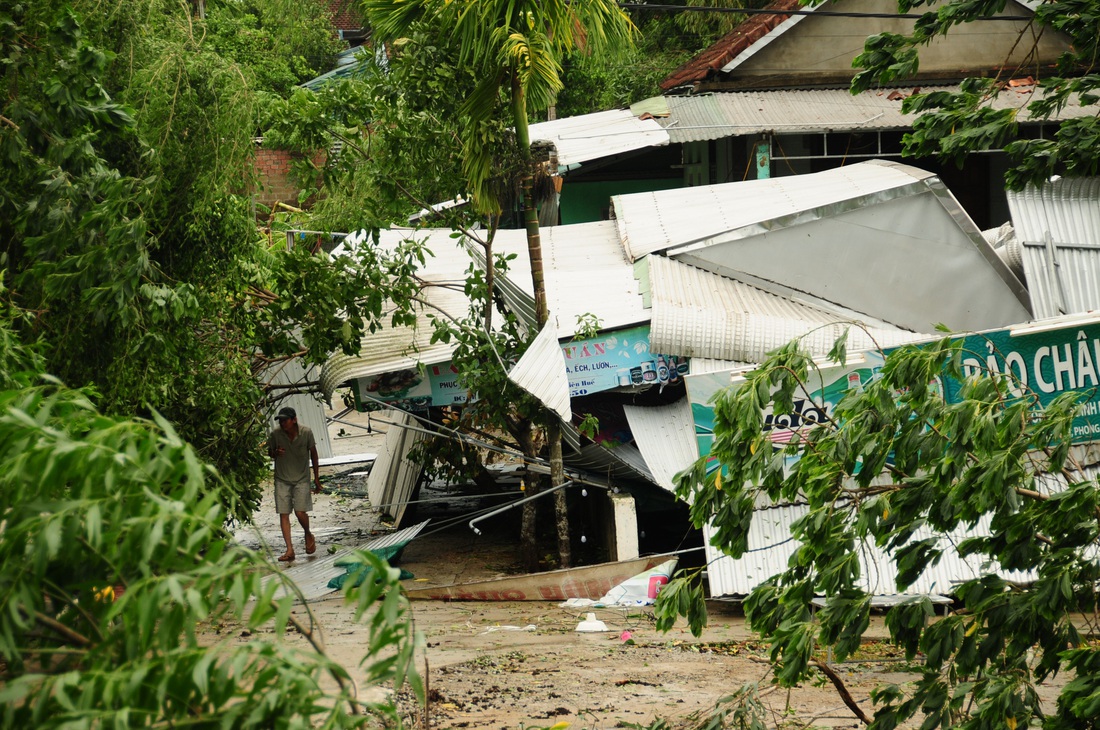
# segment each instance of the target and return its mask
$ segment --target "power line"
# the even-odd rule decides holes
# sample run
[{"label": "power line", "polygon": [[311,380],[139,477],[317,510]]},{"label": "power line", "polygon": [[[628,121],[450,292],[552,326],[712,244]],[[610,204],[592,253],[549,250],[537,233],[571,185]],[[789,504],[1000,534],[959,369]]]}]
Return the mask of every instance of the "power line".
[{"label": "power line", "polygon": [[[797,9],[793,10],[738,8],[703,6],[689,6],[637,3],[619,3],[620,8],[634,10],[653,10],[672,13],[693,12],[700,12],[757,15],[781,15],[785,16],[802,15],[810,15],[828,17],[869,18],[891,19],[895,18],[916,20],[926,16],[919,14],[851,12]],[[1015,16],[984,16],[971,19],[975,21],[998,21],[1031,22],[1031,17]]]}]

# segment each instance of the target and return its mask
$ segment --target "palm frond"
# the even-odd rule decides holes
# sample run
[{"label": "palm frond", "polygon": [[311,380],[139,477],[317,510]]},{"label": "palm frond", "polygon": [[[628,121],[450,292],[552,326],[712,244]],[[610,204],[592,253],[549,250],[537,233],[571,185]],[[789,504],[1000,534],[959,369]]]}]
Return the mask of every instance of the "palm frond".
[{"label": "palm frond", "polygon": [[361,0],[360,8],[369,23],[374,37],[384,42],[398,39],[407,35],[414,26],[425,18],[435,14],[435,0]]},{"label": "palm frond", "polygon": [[[562,86],[560,58],[578,48],[594,54],[631,45],[637,30],[627,14],[612,0],[361,0],[361,7],[377,38],[391,41],[408,33],[414,24],[427,20],[459,40],[459,64],[479,70],[483,78],[460,110],[468,121],[462,132],[464,151],[464,173],[476,205],[485,212],[500,211],[500,195],[495,178],[494,149],[499,149],[500,141],[488,121],[500,112],[502,92],[519,95],[512,105],[513,121],[519,140],[526,140],[527,111],[546,109]],[[511,87],[512,79],[517,82],[518,92]]]},{"label": "palm frond", "polygon": [[463,144],[463,169],[471,195],[477,208],[483,213],[496,214],[500,212],[501,204],[499,197],[492,183],[495,176],[493,157],[494,146],[491,138],[490,121],[497,115],[500,104],[500,89],[504,79],[504,70],[498,67],[494,73],[487,73],[464,103],[460,113],[468,119],[460,134]]},{"label": "palm frond", "polygon": [[507,66],[513,69],[526,95],[529,108],[542,109],[547,107],[552,103],[554,96],[564,87],[561,78],[561,67],[555,55],[549,49],[549,42],[546,36],[540,33],[525,35],[518,33],[512,33],[503,45],[501,55]]}]

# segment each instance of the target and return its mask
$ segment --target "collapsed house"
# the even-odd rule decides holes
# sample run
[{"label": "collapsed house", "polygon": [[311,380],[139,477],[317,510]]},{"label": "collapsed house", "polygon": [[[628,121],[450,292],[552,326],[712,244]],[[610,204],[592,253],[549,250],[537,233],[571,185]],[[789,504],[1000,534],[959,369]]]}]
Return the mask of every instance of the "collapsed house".
[{"label": "collapsed house", "polygon": [[[926,339],[941,322],[957,332],[1009,328],[1032,320],[1031,302],[1005,247],[995,250],[936,175],[911,167],[885,161],[869,161],[815,174],[614,196],[614,220],[541,229],[550,319],[510,377],[564,419],[564,458],[570,479],[617,488],[608,505],[607,546],[612,559],[628,559],[647,549],[647,520],[668,521],[674,475],[700,456],[692,407],[706,390],[691,383],[730,383],[730,373],[760,361],[773,349],[798,336],[813,355],[824,356],[842,332],[849,329],[849,351],[874,350]],[[431,341],[430,312],[462,318],[471,306],[460,287],[471,258],[480,250],[442,229],[382,231],[382,244],[416,236],[433,252],[420,276],[430,283],[418,326],[383,330],[364,339],[360,356],[333,355],[319,377],[326,397],[347,385],[362,404],[385,404],[409,411],[461,404],[467,396],[449,367],[454,345]],[[501,297],[534,334],[534,307],[524,231],[498,230],[493,251],[517,257],[500,279]],[[755,551],[748,562],[725,559],[705,539],[711,596],[742,595],[751,582],[772,574],[770,561],[784,561],[783,549]],[[411,499],[420,468],[402,458],[406,429],[395,428],[372,474],[372,502],[400,503]],[[797,505],[764,510],[749,540],[767,549],[798,515]],[[922,589],[937,590],[951,582],[951,571],[973,570],[973,566],[945,561]],[[591,413],[598,416],[601,430],[591,440],[576,431],[581,416]],[[872,562],[865,574],[883,576],[873,590],[892,592],[885,566]],[[586,314],[599,321],[599,334],[587,338],[578,333]]]}]

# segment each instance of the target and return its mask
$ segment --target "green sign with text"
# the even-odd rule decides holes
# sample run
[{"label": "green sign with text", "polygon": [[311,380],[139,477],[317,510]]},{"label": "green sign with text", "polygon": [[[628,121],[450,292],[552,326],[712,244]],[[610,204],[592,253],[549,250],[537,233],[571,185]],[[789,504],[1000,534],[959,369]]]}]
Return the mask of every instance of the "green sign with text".
[{"label": "green sign with text", "polygon": [[[1071,319],[1065,318],[962,336],[964,376],[983,371],[1010,376],[1015,384],[1014,394],[1033,393],[1041,407],[1065,392],[1076,392],[1082,409],[1073,424],[1073,442],[1080,443],[1100,439],[1100,317]],[[817,371],[800,398],[795,397],[793,413],[777,415],[766,413],[763,427],[777,446],[787,443],[798,430],[811,427],[825,418],[849,389],[862,387],[877,377],[885,359],[879,352],[866,352],[855,356],[849,365],[824,367]],[[711,400],[718,391],[727,387],[737,387],[742,380],[732,370],[686,376],[687,391],[695,428],[697,446],[700,456],[708,455],[713,442],[714,408]],[[948,402],[957,401],[961,383],[944,377],[933,385],[940,388]]]}]

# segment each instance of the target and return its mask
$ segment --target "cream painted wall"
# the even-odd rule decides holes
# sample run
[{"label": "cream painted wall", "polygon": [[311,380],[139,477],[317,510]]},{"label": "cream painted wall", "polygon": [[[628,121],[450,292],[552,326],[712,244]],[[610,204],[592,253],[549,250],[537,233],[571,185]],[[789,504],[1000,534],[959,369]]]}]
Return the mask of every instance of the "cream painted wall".
[{"label": "cream painted wall", "polygon": [[[834,17],[810,15],[805,17],[729,72],[732,79],[766,76],[800,76],[807,82],[850,79],[853,74],[852,61],[862,50],[867,36],[887,31],[905,34],[911,32],[914,21],[903,19]],[[1034,42],[1033,29],[1028,29],[1029,10],[1010,0],[1003,14],[1021,16],[1021,22],[985,21],[961,25],[944,38],[938,39],[920,51],[920,75],[929,78],[961,77],[1008,65],[1020,66],[1010,77],[1029,76],[1035,72],[1022,65]],[[820,6],[825,11],[869,13],[896,13],[895,0],[840,0]],[[1047,30],[1038,44],[1040,63],[1049,64],[1069,48],[1068,40]],[[1017,44],[1021,32],[1026,34]]]}]

